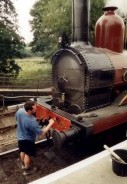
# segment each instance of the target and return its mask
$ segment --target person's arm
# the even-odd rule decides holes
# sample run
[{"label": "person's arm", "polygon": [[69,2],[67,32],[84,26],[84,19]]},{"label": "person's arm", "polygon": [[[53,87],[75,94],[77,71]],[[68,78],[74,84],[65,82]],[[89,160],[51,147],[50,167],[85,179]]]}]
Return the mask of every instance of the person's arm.
[{"label": "person's arm", "polygon": [[50,119],[49,122],[49,124],[45,127],[42,129],[42,135],[46,134],[54,123],[56,121],[54,119]]}]

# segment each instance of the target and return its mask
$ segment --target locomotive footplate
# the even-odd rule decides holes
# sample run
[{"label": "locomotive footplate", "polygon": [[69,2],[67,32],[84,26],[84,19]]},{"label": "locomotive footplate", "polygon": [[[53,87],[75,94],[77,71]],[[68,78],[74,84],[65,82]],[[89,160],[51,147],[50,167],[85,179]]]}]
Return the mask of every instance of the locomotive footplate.
[{"label": "locomotive footplate", "polygon": [[[77,116],[75,115],[74,117],[74,114],[70,114],[66,112],[63,110],[61,110],[57,107],[52,106],[52,99],[50,98],[48,99],[44,97],[42,97],[37,99],[37,115],[36,113],[37,118],[41,118],[43,116],[44,118],[53,117],[51,118],[56,118],[55,126],[54,124],[53,127],[54,128],[60,131],[65,131],[70,129],[72,125],[78,126],[79,128],[83,128],[85,131],[88,127],[89,130],[91,127],[91,123],[88,124],[87,122],[82,122],[82,120],[79,121]],[[86,134],[90,135],[88,134],[90,133],[87,133],[91,131],[86,131]]]},{"label": "locomotive footplate", "polygon": [[[37,99],[37,109],[36,116],[38,119],[42,119],[54,118],[56,119],[55,122],[52,127],[53,128],[53,132],[52,135],[54,138],[54,140],[53,140],[57,146],[58,147],[59,147],[58,144],[62,145],[62,144],[65,139],[70,140],[68,139],[73,139],[74,137],[82,132],[85,137],[88,137],[92,132],[92,127],[93,125],[89,122],[88,124],[88,122],[81,119],[78,119],[78,117],[68,113],[63,110],[61,110],[57,107],[52,106],[52,99],[50,98],[48,99],[44,97]],[[57,142],[59,138],[59,142],[56,143],[56,140]]]},{"label": "locomotive footplate", "polygon": [[95,135],[120,125],[127,123],[127,105],[120,106],[119,107],[117,103],[115,103],[110,106],[92,111],[86,113],[86,112],[81,113],[77,115],[71,114],[68,113],[63,110],[61,110],[57,107],[52,106],[52,100],[50,97],[49,99],[42,97],[44,98],[38,98],[37,101],[37,118],[39,118],[43,116],[45,118],[56,118],[56,120],[53,126],[52,125],[53,130],[53,134],[52,135],[54,139],[55,144],[59,147],[62,145],[65,140],[70,140],[77,136],[78,135],[83,133],[84,139],[85,141],[85,138],[89,138],[90,136]]}]

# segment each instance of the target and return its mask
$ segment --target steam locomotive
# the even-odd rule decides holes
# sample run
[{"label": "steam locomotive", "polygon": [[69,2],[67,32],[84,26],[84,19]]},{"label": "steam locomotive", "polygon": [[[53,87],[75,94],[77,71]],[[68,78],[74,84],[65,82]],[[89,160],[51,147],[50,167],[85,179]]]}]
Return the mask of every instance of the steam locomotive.
[{"label": "steam locomotive", "polygon": [[64,38],[61,47],[53,56],[52,59],[52,75],[53,87],[51,99],[43,98],[38,99],[37,104],[37,113],[36,115],[39,119],[42,115],[47,119],[50,117],[57,118],[53,126],[53,131],[52,136],[54,143],[57,147],[61,147],[65,142],[81,134],[84,136],[84,140],[92,135],[96,135],[113,128],[127,123],[127,51],[123,50],[125,30],[125,25],[123,20],[120,16],[116,14],[117,7],[107,7],[103,8],[104,14],[98,20],[95,26],[95,48],[89,42],[89,22],[90,0],[73,0],[72,8],[73,36],[71,46]]}]

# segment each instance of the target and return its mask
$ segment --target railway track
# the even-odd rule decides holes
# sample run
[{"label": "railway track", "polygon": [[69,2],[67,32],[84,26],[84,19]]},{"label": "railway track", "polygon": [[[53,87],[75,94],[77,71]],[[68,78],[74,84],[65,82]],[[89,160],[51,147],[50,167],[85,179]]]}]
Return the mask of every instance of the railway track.
[{"label": "railway track", "polygon": [[0,152],[6,151],[15,147],[16,147],[17,143],[16,134],[16,126],[17,128],[15,117],[15,113],[18,109],[19,108],[23,105],[21,104],[17,105],[11,106],[5,109],[1,109],[0,114]]},{"label": "railway track", "polygon": [[10,146],[14,144],[16,144],[17,140],[16,142],[16,124],[14,112],[10,112],[12,113],[5,113],[0,115],[0,152],[9,149],[8,146]]}]

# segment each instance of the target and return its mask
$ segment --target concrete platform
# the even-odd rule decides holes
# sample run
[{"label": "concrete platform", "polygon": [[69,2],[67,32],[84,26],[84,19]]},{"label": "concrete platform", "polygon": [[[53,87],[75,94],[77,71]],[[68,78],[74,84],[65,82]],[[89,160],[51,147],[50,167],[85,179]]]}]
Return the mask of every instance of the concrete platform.
[{"label": "concrete platform", "polygon": [[[68,167],[57,172],[49,175],[33,182],[29,183],[30,184],[103,184],[101,183],[110,184],[126,184],[127,182],[127,177],[121,177],[116,175],[112,170],[112,161],[110,155],[110,153],[106,150],[103,151],[95,155]],[[127,149],[127,141],[125,141],[121,143],[116,145],[111,148],[112,150],[117,149]]]}]

